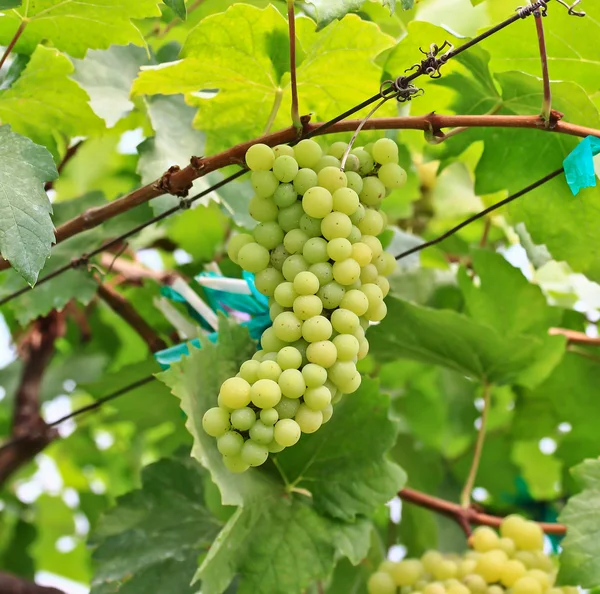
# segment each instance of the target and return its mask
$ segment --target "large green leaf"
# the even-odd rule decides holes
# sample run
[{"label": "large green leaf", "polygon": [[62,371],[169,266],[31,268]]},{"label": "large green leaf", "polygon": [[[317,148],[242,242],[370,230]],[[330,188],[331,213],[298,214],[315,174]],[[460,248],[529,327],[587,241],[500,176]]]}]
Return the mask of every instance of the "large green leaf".
[{"label": "large green leaf", "polygon": [[66,0],[59,2],[55,0],[37,0],[28,2],[22,7],[6,13],[0,19],[0,44],[8,45],[20,24],[26,21],[26,26],[15,47],[16,52],[31,54],[42,40],[50,40],[56,48],[78,58],[83,57],[88,49],[106,49],[111,45],[126,45],[130,43],[137,45],[146,45],[142,35],[131,19],[142,19],[160,15],[159,0],[80,0]]},{"label": "large green leaf", "polygon": [[205,506],[205,476],[197,463],[191,460],[183,461],[166,459],[145,468],[142,475],[143,488],[118,498],[116,506],[102,517],[96,530],[92,542],[98,545],[93,555],[96,569],[92,584],[92,593],[101,592],[102,588],[111,587],[108,591],[126,594],[140,594],[156,590],[164,594],[194,594],[198,589],[189,585],[197,567],[197,557],[208,549],[221,528],[221,524]]},{"label": "large green leaf", "polygon": [[[88,95],[69,76],[73,71],[73,66],[69,59],[55,49],[39,46],[32,55],[24,71],[8,90],[0,92],[0,120],[11,124],[16,131],[49,148],[55,155],[58,151],[57,144],[63,143],[76,136],[92,136],[104,129],[104,123],[92,110],[88,102]],[[5,19],[0,17],[0,27]]]},{"label": "large green leaf", "polygon": [[58,174],[51,155],[46,149],[11,131],[10,126],[0,126],[0,250],[4,258],[10,261],[13,267],[32,285],[37,281],[39,271],[43,268],[54,239],[54,232],[51,216],[52,208],[43,186],[44,182],[55,179]]},{"label": "large green leaf", "polygon": [[[134,93],[157,94],[185,93],[187,103],[200,107],[194,125],[207,133],[211,152],[261,134],[270,119],[279,127],[288,126],[291,101],[287,24],[281,14],[272,6],[263,9],[235,3],[226,12],[205,18],[189,35],[182,52],[183,60],[167,65],[146,68],[134,84]],[[297,18],[298,68],[297,72],[301,111],[322,118],[333,117],[372,94],[379,86],[381,69],[373,63],[374,56],[394,43],[392,38],[382,33],[377,27],[353,15],[317,33],[313,21],[305,17]]]},{"label": "large green leaf", "polygon": [[384,362],[404,357],[423,362],[441,365],[480,380],[498,384],[509,383],[531,364],[542,344],[539,339],[527,336],[504,337],[493,329],[455,312],[419,307],[395,298],[388,298],[388,316],[385,323],[380,324],[369,331],[369,339],[372,344],[372,352]]},{"label": "large green leaf", "polygon": [[178,17],[185,20],[187,16],[187,12],[185,4],[185,0],[163,0],[164,4],[171,8]]},{"label": "large green leaf", "polygon": [[[308,0],[308,3],[315,7],[319,26],[323,26],[335,19],[342,19],[347,13],[358,10],[362,7],[366,0]],[[396,0],[378,0],[385,6],[389,6],[391,14],[395,11]],[[402,7],[405,9],[411,8],[414,0],[402,0]]]},{"label": "large green leaf", "polygon": [[558,577],[559,583],[580,586],[584,588],[593,588],[600,585],[600,524],[598,514],[600,502],[600,459],[588,459],[572,469],[572,473],[583,488],[582,493],[570,498],[558,519],[567,526],[567,537],[561,542],[560,568]]}]

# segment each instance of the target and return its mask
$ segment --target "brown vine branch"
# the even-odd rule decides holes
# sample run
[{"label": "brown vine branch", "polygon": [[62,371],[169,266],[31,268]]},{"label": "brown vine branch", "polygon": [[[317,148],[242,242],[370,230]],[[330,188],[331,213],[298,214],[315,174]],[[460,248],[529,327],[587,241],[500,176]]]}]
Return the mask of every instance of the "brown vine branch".
[{"label": "brown vine branch", "polygon": [[559,328],[550,328],[549,334],[553,336],[558,335],[566,336],[569,345],[600,346],[600,338],[591,337],[582,332]]},{"label": "brown vine branch", "polygon": [[42,586],[8,573],[0,573],[0,592],[3,594],[64,594],[64,592],[55,588],[51,587]]},{"label": "brown vine branch", "polygon": [[[185,193],[194,180],[216,170],[242,162],[245,154],[249,147],[259,142],[272,146],[297,140],[297,131],[293,126],[238,145],[211,157],[201,158],[193,157],[189,166],[168,174],[168,188],[165,188],[165,177],[155,181],[105,205],[88,209],[80,215],[58,227],[56,231],[56,243],[60,243],[73,236],[98,226],[104,222],[126,212],[163,194],[167,191],[175,195]],[[486,115],[476,116],[445,116],[433,114],[422,116],[413,116],[371,119],[363,127],[369,130],[410,129],[428,131],[459,127],[491,127],[533,129],[582,137],[590,135],[600,137],[600,130],[558,121],[553,128],[546,130],[541,116]],[[319,123],[304,123],[304,136],[308,135],[312,132],[319,134],[354,131],[362,120],[345,120],[321,131]],[[3,259],[0,263],[0,270],[9,269],[10,263]]]},{"label": "brown vine branch", "polygon": [[481,416],[481,425],[479,429],[472,461],[468,476],[461,494],[461,505],[464,509],[468,509],[471,505],[471,497],[480,463],[486,435],[489,412],[491,404],[491,395],[492,387],[490,383],[485,383],[483,387],[483,398],[484,404]]},{"label": "brown vine branch", "polygon": [[542,71],[543,85],[543,94],[544,92],[541,114],[541,116],[545,122],[545,127],[549,129],[552,125],[552,95],[550,83],[548,61],[545,37],[543,19],[539,10],[534,13],[534,18],[535,22],[540,53]]},{"label": "brown vine branch", "polygon": [[295,13],[294,0],[288,0],[288,19],[289,29],[290,51],[290,63],[291,85],[292,101],[291,112],[292,123],[298,134],[302,131],[302,125],[299,110],[299,104],[297,84],[296,61],[296,43],[295,20]]},{"label": "brown vine branch", "polygon": [[22,34],[28,23],[28,19],[23,19],[8,46],[0,59],[0,69],[2,68],[8,57]]},{"label": "brown vine branch", "polygon": [[[70,147],[66,151],[65,155],[59,164],[57,170],[60,175],[67,164],[76,154],[81,146],[85,140],[80,140]],[[44,189],[47,191],[53,188],[54,184],[56,180],[45,182]]]},{"label": "brown vine branch", "polygon": [[41,451],[59,434],[45,422],[40,413],[40,392],[43,375],[54,353],[55,341],[65,333],[64,314],[57,312],[53,312],[46,316],[35,321],[23,338],[19,346],[20,358],[24,363],[20,383],[15,396],[11,438],[19,441],[20,447],[7,448],[0,451],[0,486],[18,469]]},{"label": "brown vine branch", "polygon": [[[419,506],[440,514],[445,515],[459,521],[459,518],[465,518],[469,524],[482,525],[498,528],[501,524],[504,518],[482,513],[472,508],[464,509],[461,505],[411,489],[405,488],[397,494],[402,500]],[[566,526],[561,524],[543,523],[537,523],[546,534],[558,535],[562,535],[566,534]]]},{"label": "brown vine branch", "polygon": [[99,281],[98,294],[101,299],[118,315],[145,341],[152,353],[168,348],[166,343],[158,336],[154,330],[141,316],[130,302],[122,295],[112,288]]}]

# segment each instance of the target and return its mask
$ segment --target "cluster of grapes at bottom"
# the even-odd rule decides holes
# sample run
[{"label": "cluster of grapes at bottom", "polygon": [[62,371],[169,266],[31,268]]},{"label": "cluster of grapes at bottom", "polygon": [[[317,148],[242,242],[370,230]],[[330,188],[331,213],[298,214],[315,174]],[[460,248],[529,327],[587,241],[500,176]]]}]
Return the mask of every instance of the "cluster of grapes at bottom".
[{"label": "cluster of grapes at bottom", "polygon": [[488,527],[477,527],[469,540],[470,549],[462,555],[444,555],[436,551],[428,551],[419,559],[408,559],[398,562],[384,561],[375,573],[371,575],[368,585],[368,594],[578,594],[579,590],[575,587],[555,587],[555,582],[557,571],[554,559],[543,552],[544,534],[538,525],[519,516],[513,515],[506,518],[500,526],[500,534]]},{"label": "cluster of grapes at bottom", "polygon": [[313,140],[303,140],[294,147],[279,145],[273,149],[263,144],[255,144],[245,154],[255,194],[250,203],[250,214],[259,223],[252,233],[233,236],[228,247],[229,258],[254,275],[257,289],[269,298],[272,325],[261,337],[262,350],[240,367],[239,373],[222,384],[216,406],[208,410],[203,417],[204,431],[215,438],[226,467],[236,473],[264,464],[270,454],[294,445],[304,433],[314,433],[332,417],[334,405],[345,395],[357,391],[362,381],[355,363],[367,355],[370,346],[364,334],[370,323],[382,321],[387,312],[384,298],[390,290],[387,277],[395,270],[395,258],[384,250],[378,237],[388,224],[380,206],[386,195],[406,183],[406,172],[398,164],[398,147],[394,141],[384,137],[373,144],[350,151],[342,172],[341,161],[348,145],[335,142],[325,154],[320,145]]}]

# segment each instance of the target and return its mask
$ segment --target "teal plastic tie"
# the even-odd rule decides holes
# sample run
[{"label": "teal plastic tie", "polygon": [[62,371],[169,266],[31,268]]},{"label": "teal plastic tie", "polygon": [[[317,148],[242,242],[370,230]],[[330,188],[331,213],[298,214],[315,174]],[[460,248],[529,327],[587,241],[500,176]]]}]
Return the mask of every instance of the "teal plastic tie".
[{"label": "teal plastic tie", "polygon": [[563,163],[567,182],[573,194],[576,196],[581,189],[597,186],[593,157],[600,153],[600,138],[592,136],[588,136],[580,142],[576,148],[567,156]]}]

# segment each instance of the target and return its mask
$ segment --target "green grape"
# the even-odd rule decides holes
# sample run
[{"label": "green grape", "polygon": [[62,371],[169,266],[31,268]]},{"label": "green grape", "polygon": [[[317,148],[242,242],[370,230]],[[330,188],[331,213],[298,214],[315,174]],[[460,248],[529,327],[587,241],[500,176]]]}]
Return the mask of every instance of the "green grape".
[{"label": "green grape", "polygon": [[330,391],[324,386],[321,386],[316,388],[307,389],[304,394],[304,403],[312,410],[321,411],[326,407],[331,404],[332,396]]},{"label": "green grape", "polygon": [[367,586],[368,594],[397,594],[396,586],[391,576],[385,572],[375,572],[369,578]]},{"label": "green grape", "polygon": [[378,276],[377,280],[376,278],[374,285],[375,283],[380,289],[384,298],[387,296],[390,290],[390,283],[388,279],[386,277],[382,276]]},{"label": "green grape", "polygon": [[407,180],[407,173],[401,166],[395,163],[386,163],[388,164],[382,165],[378,173],[379,178],[386,188],[393,189],[398,189],[405,185]]},{"label": "green grape", "polygon": [[272,326],[269,328],[267,328],[261,337],[261,345],[264,350],[264,354],[276,352],[288,344],[277,337],[274,330]]},{"label": "green grape", "polygon": [[262,198],[258,196],[254,196],[250,201],[249,206],[249,213],[254,220],[261,222],[267,222],[276,221],[279,213],[279,210],[273,201],[268,198]]},{"label": "green grape", "polygon": [[534,557],[532,567],[551,573],[555,570],[555,567],[551,558],[550,558],[542,551],[536,551],[533,553]]},{"label": "green grape", "polygon": [[323,152],[319,144],[312,140],[306,139],[300,141],[294,148],[294,155],[300,167],[307,168],[313,168],[322,156]]},{"label": "green grape", "polygon": [[[249,432],[250,439],[259,444],[268,445],[273,439],[273,426],[270,426],[264,423],[260,420],[257,420],[251,428]],[[274,410],[273,408],[268,410]]]},{"label": "green grape", "polygon": [[232,237],[228,245],[228,256],[234,263],[238,264],[238,257],[240,249],[246,245],[254,242],[254,238],[250,234],[242,233]]},{"label": "green grape", "polygon": [[[510,557],[514,556],[516,549],[514,542],[510,539],[502,537],[498,539],[496,547],[497,548],[502,550]],[[389,289],[389,282],[387,279],[383,279],[387,282],[387,291],[386,291],[377,283],[380,288],[382,288],[382,292],[385,298]]]},{"label": "green grape", "polygon": [[383,248],[381,243],[379,239],[373,235],[365,234],[362,238],[362,242],[366,244],[371,250],[372,254],[372,258],[373,260],[379,257],[383,252]]},{"label": "green grape", "polygon": [[308,346],[308,344],[304,339],[300,339],[291,344],[291,346],[292,346],[298,350],[302,356],[303,360],[303,364],[307,362],[306,355],[306,350]]},{"label": "green grape", "polygon": [[465,585],[459,583],[457,584],[453,584],[447,587],[446,590],[446,594],[471,594],[470,591]]},{"label": "green grape", "polygon": [[352,289],[347,291],[340,304],[343,309],[348,310],[359,316],[361,316],[365,314],[369,308],[369,302],[365,293],[358,289]]},{"label": "green grape", "polygon": [[390,573],[396,585],[401,587],[404,586],[412,586],[419,580],[423,573],[423,567],[420,561],[415,559],[406,559],[398,563],[394,563]]},{"label": "green grape", "polygon": [[437,582],[433,582],[425,586],[423,590],[423,594],[446,594],[446,589],[442,584]]},{"label": "green grape", "polygon": [[286,397],[282,397],[280,401],[275,407],[275,409],[278,413],[280,419],[290,419],[294,417],[300,405],[300,399],[290,399]]},{"label": "green grape", "polygon": [[273,326],[276,336],[282,340],[289,343],[300,339],[303,333],[303,322],[292,312],[284,312],[277,317],[273,323]]},{"label": "green grape", "polygon": [[479,526],[474,530],[472,535],[469,540],[469,544],[474,550],[483,553],[495,549],[497,546],[499,538],[495,530],[486,526]]},{"label": "green grape", "polygon": [[275,192],[273,198],[274,203],[280,208],[286,208],[296,203],[297,199],[297,193],[294,186],[295,185],[283,183],[278,186]]},{"label": "green grape", "polygon": [[357,373],[356,364],[351,361],[338,361],[328,369],[328,377],[342,392],[346,392],[340,387],[343,385]]},{"label": "green grape", "polygon": [[321,315],[310,318],[302,323],[302,336],[306,341],[310,343],[328,340],[332,333],[332,324],[327,318]]},{"label": "green grape", "polygon": [[359,349],[359,341],[353,336],[349,334],[339,334],[338,336],[334,337],[332,341],[336,348],[339,361],[352,361],[357,357]]},{"label": "green grape", "polygon": [[353,394],[360,387],[362,380],[362,375],[357,371],[343,381],[340,381],[338,385],[341,392],[345,394]]},{"label": "green grape", "polygon": [[328,153],[336,158],[341,160],[346,150],[347,150],[348,144],[342,141],[333,143],[329,148]]},{"label": "green grape", "polygon": [[360,290],[367,296],[369,303],[369,308],[373,308],[384,302],[383,301],[383,294],[380,288],[376,285],[371,283],[367,283],[362,286]]},{"label": "green grape", "polygon": [[[348,166],[345,171],[348,183],[348,188],[354,190],[359,196],[362,191],[363,187],[363,180],[361,176],[356,172],[360,166],[360,163],[357,158],[357,169],[349,170]],[[353,157],[356,155],[352,155]]]},{"label": "green grape", "polygon": [[336,238],[329,241],[327,245],[327,253],[330,259],[336,261],[340,261],[348,259],[352,253],[352,245],[347,239],[343,238]]},{"label": "green grape", "polygon": [[302,255],[298,254],[295,254],[288,257],[284,263],[282,267],[282,272],[284,276],[287,281],[292,282],[299,273],[304,271],[308,271],[309,265]]},{"label": "green grape", "polygon": [[355,260],[349,258],[340,262],[335,262],[333,265],[333,274],[335,281],[342,285],[351,285],[360,279],[361,269],[359,265]]},{"label": "green grape", "polygon": [[252,467],[256,467],[265,463],[268,457],[268,448],[250,439],[245,442],[242,448],[241,455],[241,459],[247,464]]},{"label": "green grape", "polygon": [[315,295],[319,289],[319,280],[314,274],[306,270],[298,273],[293,280],[294,289],[298,295],[304,296],[311,295]]},{"label": "green grape", "polygon": [[219,437],[225,434],[230,429],[230,415],[228,411],[219,407],[215,407],[206,411],[202,420],[202,425],[205,432],[212,437]]},{"label": "green grape", "polygon": [[359,327],[360,321],[358,316],[353,312],[343,308],[341,308],[334,311],[331,316],[331,323],[334,329],[341,334],[351,334]]},{"label": "green grape", "polygon": [[300,220],[303,215],[303,211],[301,203],[297,201],[297,202],[286,208],[280,210],[278,214],[277,220],[283,231],[287,232],[300,227]]},{"label": "green grape", "polygon": [[383,230],[383,220],[381,214],[373,209],[367,208],[363,219],[359,222],[358,227],[363,235],[378,236]]},{"label": "green grape", "polygon": [[275,160],[275,155],[273,149],[267,145],[258,143],[250,147],[246,153],[245,158],[248,168],[252,171],[267,171],[271,169]]},{"label": "green grape", "polygon": [[278,380],[282,372],[282,371],[278,364],[274,361],[264,360],[259,363],[259,367],[257,373],[258,379],[269,379],[274,381]]},{"label": "green grape", "polygon": [[298,369],[288,369],[283,371],[278,381],[282,393],[285,397],[293,399],[300,398],[306,392],[306,387],[303,375]]},{"label": "green grape", "polygon": [[296,444],[299,440],[301,436],[301,431],[300,427],[296,421],[290,418],[284,419],[277,422],[274,428],[274,438],[277,443],[285,447],[290,447]]},{"label": "green grape", "polygon": [[322,263],[326,262],[329,258],[327,251],[328,242],[321,237],[312,237],[306,241],[303,247],[303,257],[311,264]]},{"label": "green grape", "polygon": [[503,567],[507,561],[507,555],[502,551],[496,549],[482,554],[477,561],[476,572],[484,578],[488,584],[489,584],[499,581]]},{"label": "green grape", "polygon": [[333,194],[337,190],[347,187],[347,181],[346,174],[337,167],[333,166],[325,167],[318,172],[318,184]]},{"label": "green grape", "polygon": [[323,262],[314,264],[309,267],[309,271],[315,275],[319,281],[320,287],[322,287],[333,281],[333,272],[332,265],[328,262]]},{"label": "green grape", "polygon": [[271,251],[270,260],[271,265],[276,269],[281,271],[284,262],[290,255],[282,244],[279,244],[275,249]]},{"label": "green grape", "polygon": [[240,249],[238,256],[238,264],[245,270],[256,274],[264,270],[268,267],[270,260],[270,255],[268,250],[257,243],[249,243]]},{"label": "green grape", "polygon": [[361,241],[352,245],[351,252],[351,257],[358,263],[361,268],[372,262],[372,252],[370,247],[366,244]]},{"label": "green grape", "polygon": [[310,237],[320,237],[321,231],[321,219],[311,217],[305,213],[300,220],[300,228]]},{"label": "green grape", "polygon": [[276,178],[281,182],[288,183],[293,181],[298,173],[299,169],[298,164],[293,156],[282,155],[276,158],[273,165],[273,172]]},{"label": "green grape", "polygon": [[376,268],[373,264],[369,264],[361,268],[360,281],[363,286],[367,284],[375,284],[379,276],[378,272]]},{"label": "green grape", "polygon": [[519,579],[527,573],[527,569],[523,563],[515,559],[509,559],[503,566],[500,575],[500,580],[503,585],[510,587]]},{"label": "green grape", "polygon": [[468,575],[474,573],[477,563],[476,559],[470,559],[466,558],[461,560],[458,567],[458,575],[460,579],[464,578]]},{"label": "green grape", "polygon": [[544,537],[542,529],[534,522],[526,521],[521,527],[518,533],[512,539],[519,550],[538,551],[543,549]]},{"label": "green grape", "polygon": [[350,216],[351,221],[354,225],[358,225],[358,224],[364,217],[366,212],[366,208],[361,204],[359,204],[359,205],[355,212],[351,215]]},{"label": "green grape", "polygon": [[276,354],[278,354],[274,351],[267,351],[263,356],[261,363],[262,362],[270,361],[276,363]]},{"label": "green grape", "polygon": [[302,199],[302,207],[305,213],[311,217],[321,219],[333,211],[333,199],[331,193],[326,189],[317,185],[316,187],[310,188],[304,195]]},{"label": "green grape", "polygon": [[233,411],[231,414],[231,425],[236,429],[240,431],[248,431],[256,421],[256,414],[252,409],[248,407],[244,407]]},{"label": "green grape", "polygon": [[349,154],[346,160],[345,167],[345,172],[358,172],[360,165],[359,158],[352,154]]},{"label": "green grape", "polygon": [[284,246],[290,255],[291,254],[302,253],[304,246],[309,239],[308,235],[303,231],[298,228],[290,231],[286,234],[283,240]]},{"label": "green grape", "polygon": [[260,351],[258,351],[253,355],[252,360],[254,360],[260,362],[263,360],[263,356],[264,356],[266,352],[262,350]]},{"label": "green grape", "polygon": [[352,229],[352,222],[348,216],[339,212],[332,212],[324,217],[321,224],[321,232],[324,237],[329,240],[340,238],[347,238]]},{"label": "green grape", "polygon": [[272,426],[278,421],[279,417],[277,411],[273,408],[268,408],[260,411],[260,419],[263,424],[268,426]]},{"label": "green grape", "polygon": [[359,163],[359,167],[358,172],[363,177],[369,174],[373,169],[375,165],[375,162],[373,158],[368,152],[363,149],[356,149],[351,152],[358,158]]},{"label": "green grape", "polygon": [[302,361],[302,355],[298,349],[292,346],[287,346],[279,350],[277,354],[277,362],[283,371],[290,369],[296,369],[300,368]]},{"label": "green grape", "polygon": [[302,373],[305,383],[308,388],[316,388],[323,385],[327,379],[327,373],[326,369],[317,364],[309,363],[302,368]]},{"label": "green grape", "polygon": [[268,443],[267,447],[270,453],[278,453],[284,450],[285,448],[286,447],[279,444],[274,440],[269,444]]},{"label": "green grape", "polygon": [[294,180],[293,185],[296,192],[301,195],[304,195],[309,189],[318,185],[318,176],[316,172],[311,169],[304,168],[299,170]]},{"label": "green grape", "polygon": [[243,363],[240,368],[240,376],[250,384],[254,383],[258,378],[257,374],[260,363],[261,362],[250,360]]},{"label": "green grape", "polygon": [[445,559],[436,566],[434,570],[433,575],[437,580],[449,580],[456,577],[458,573],[458,567],[456,563],[448,559]]},{"label": "green grape", "polygon": [[386,276],[390,276],[396,269],[397,263],[393,255],[388,252],[382,252],[382,254],[377,258],[373,262],[377,269],[380,275]]},{"label": "green grape", "polygon": [[381,180],[377,177],[367,177],[363,179],[363,189],[360,195],[360,201],[367,206],[376,207],[380,205],[386,194],[386,189]]},{"label": "green grape", "polygon": [[269,379],[260,379],[251,386],[251,400],[254,405],[259,408],[275,408],[281,399],[281,390],[277,382]]},{"label": "green grape", "polygon": [[325,407],[321,410],[323,417],[322,425],[323,424],[325,424],[332,418],[333,414],[333,407],[331,403]]},{"label": "green grape", "polygon": [[315,172],[319,173],[322,170],[329,167],[334,168],[340,172],[340,160],[330,155],[325,155],[320,159],[314,167]]},{"label": "green grape", "polygon": [[323,422],[323,415],[321,411],[314,411],[304,404],[300,404],[294,418],[303,433],[314,433],[319,429]]},{"label": "green grape", "polygon": [[338,391],[337,387],[328,379],[324,384],[329,390],[332,395],[332,404],[334,403],[334,399],[336,399],[339,394]]},{"label": "green grape", "polygon": [[258,291],[265,296],[272,297],[276,288],[285,281],[282,273],[273,267],[268,267],[255,275],[255,285]]},{"label": "green grape", "polygon": [[438,551],[428,550],[421,558],[421,562],[424,568],[427,573],[433,573],[435,567],[443,560],[443,556]]},{"label": "green grape", "polygon": [[285,308],[289,308],[292,307],[294,302],[298,295],[295,290],[292,282],[282,282],[275,290],[274,293],[274,298],[277,304]]},{"label": "green grape", "polygon": [[279,185],[279,181],[271,171],[253,171],[251,174],[251,183],[256,195],[260,198],[267,198],[273,196],[274,193]]},{"label": "green grape", "polygon": [[382,165],[389,163],[397,163],[399,153],[397,144],[393,140],[386,138],[381,138],[374,143],[372,150],[373,157],[376,162]]},{"label": "green grape", "polygon": [[261,223],[255,227],[253,234],[255,241],[262,246],[269,250],[273,249],[283,241],[284,234],[283,231],[276,222],[271,221],[266,223]]},{"label": "green grape", "polygon": [[503,521],[500,527],[500,535],[503,537],[512,539],[515,543],[521,533],[523,527],[527,522],[527,520],[520,516],[516,515],[508,515]]},{"label": "green grape", "polygon": [[472,594],[486,594],[487,590],[487,583],[485,579],[481,576],[477,574],[469,574],[463,579],[463,583],[467,586]]},{"label": "green grape", "polygon": [[539,569],[532,569],[527,572],[528,577],[532,577],[538,581],[542,587],[544,591],[548,589],[553,585],[553,581],[551,581],[550,576],[545,572]]},{"label": "green grape", "polygon": [[241,456],[229,457],[223,456],[223,462],[225,466],[230,472],[235,473],[242,473],[248,470],[250,466],[244,461]]},{"label": "green grape", "polygon": [[283,144],[281,144],[274,147],[273,148],[273,152],[275,156],[275,158],[285,155],[289,156],[294,157],[294,151],[293,147]]},{"label": "green grape", "polygon": [[514,559],[521,561],[527,568],[531,568],[535,567],[536,563],[536,558],[533,552],[529,551],[517,551],[514,555]]},{"label": "green grape", "polygon": [[364,316],[368,320],[371,322],[380,322],[386,317],[387,313],[387,305],[383,302],[369,309]]},{"label": "green grape", "polygon": [[293,311],[300,320],[307,320],[322,313],[323,307],[322,301],[315,295],[309,295],[307,296],[300,296],[295,299],[293,306]]},{"label": "green grape", "polygon": [[370,346],[368,340],[365,338],[359,338],[359,350],[357,355],[358,361],[362,360],[368,355]]},{"label": "green grape", "polygon": [[512,587],[512,594],[542,594],[543,590],[541,585],[534,577],[524,576],[515,582]]},{"label": "green grape", "polygon": [[359,228],[354,225],[352,225],[350,233],[347,238],[349,240],[351,244],[354,244],[360,242],[362,238],[362,234]]},{"label": "green grape", "polygon": [[334,309],[339,306],[345,294],[346,290],[340,283],[334,281],[329,283],[328,283],[320,288],[317,294],[322,301],[325,309]]},{"label": "green grape", "polygon": [[250,391],[251,387],[249,383],[242,378],[233,377],[225,380],[221,386],[219,394],[222,397],[223,405],[231,409],[237,409],[242,408],[248,405],[250,401]]},{"label": "green grape", "polygon": [[311,343],[307,348],[307,359],[311,362],[325,368],[329,368],[337,361],[337,350],[334,344],[328,340],[319,341]]},{"label": "green grape", "polygon": [[229,431],[217,439],[217,450],[224,456],[234,457],[240,455],[244,441],[243,437],[235,431]]}]

